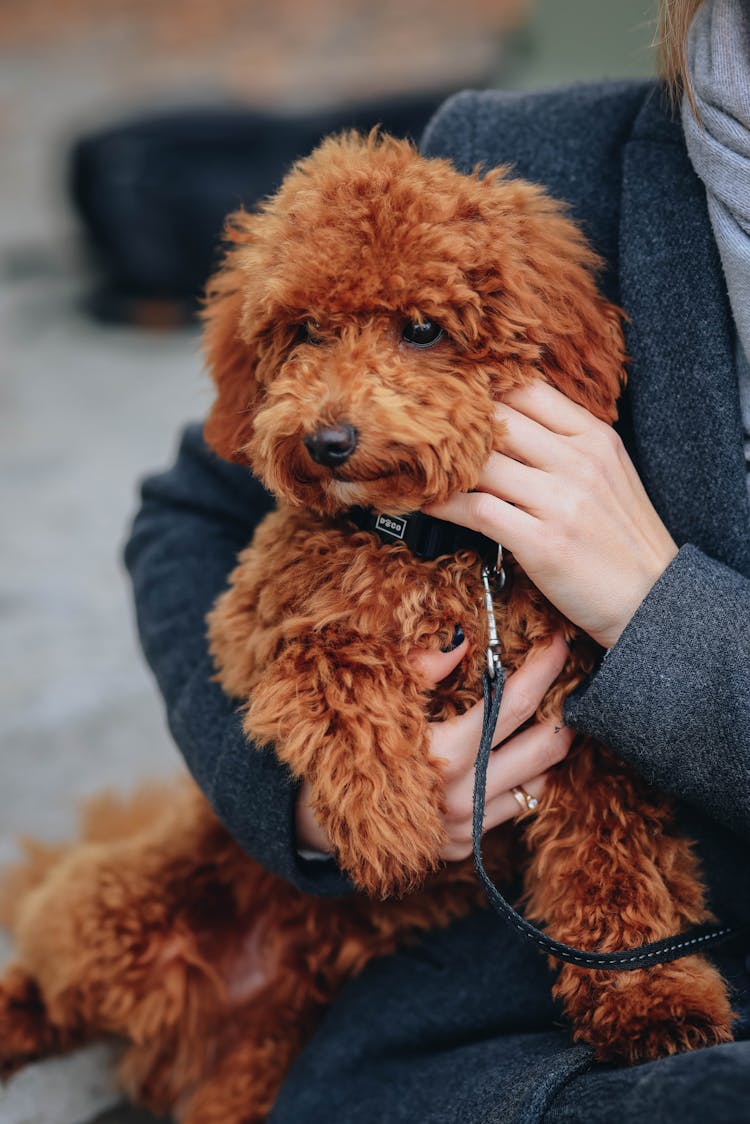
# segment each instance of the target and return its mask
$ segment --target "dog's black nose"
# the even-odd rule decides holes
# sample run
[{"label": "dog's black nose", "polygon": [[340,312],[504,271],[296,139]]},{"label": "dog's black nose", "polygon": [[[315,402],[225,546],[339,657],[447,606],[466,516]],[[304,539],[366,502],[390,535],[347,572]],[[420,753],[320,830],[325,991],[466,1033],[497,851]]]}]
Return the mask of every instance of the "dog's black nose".
[{"label": "dog's black nose", "polygon": [[304,438],[304,443],[310,455],[315,462],[324,466],[333,467],[344,463],[352,454],[356,448],[358,436],[356,429],[348,423],[343,422],[330,426],[323,426]]}]

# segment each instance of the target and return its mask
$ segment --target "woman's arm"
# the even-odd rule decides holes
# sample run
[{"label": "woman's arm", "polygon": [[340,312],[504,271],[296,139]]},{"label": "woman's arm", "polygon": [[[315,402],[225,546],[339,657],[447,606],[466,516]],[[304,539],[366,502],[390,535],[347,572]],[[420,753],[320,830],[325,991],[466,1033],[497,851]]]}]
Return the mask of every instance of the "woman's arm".
[{"label": "woman's arm", "polygon": [[294,822],[297,786],[272,752],[249,745],[242,731],[236,704],[226,697],[216,682],[206,640],[205,615],[224,587],[239,550],[248,544],[257,523],[272,507],[272,499],[247,471],[218,459],[204,443],[199,425],[186,429],[176,463],[169,471],[144,481],[141,503],[124,556],[132,579],[141,644],[164,698],[170,730],[192,773],[223,822],[241,845],[267,868],[313,894],[341,894],[351,888],[333,862],[309,863],[298,856]]},{"label": "woman's arm", "polygon": [[685,545],[656,582],[591,680],[568,700],[564,717],[574,727],[610,745],[652,784],[679,797],[746,839],[750,839],[750,581],[691,545]]},{"label": "woman's arm", "polygon": [[608,427],[542,383],[513,392],[497,410],[502,427],[501,450],[490,458],[475,494],[455,496],[430,511],[478,530],[504,544],[547,597],[576,624],[609,649],[598,672],[567,702],[565,722],[611,746],[650,782],[694,805],[737,833],[750,838],[750,581],[688,545],[679,551],[646,494],[622,443]]}]

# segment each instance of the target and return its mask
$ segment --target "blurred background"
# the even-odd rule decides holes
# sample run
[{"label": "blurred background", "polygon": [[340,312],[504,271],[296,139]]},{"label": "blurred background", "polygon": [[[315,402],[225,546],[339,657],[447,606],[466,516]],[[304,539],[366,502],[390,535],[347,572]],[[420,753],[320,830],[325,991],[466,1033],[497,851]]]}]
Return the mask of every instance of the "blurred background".
[{"label": "blurred background", "polygon": [[[76,799],[106,786],[129,787],[144,776],[174,774],[181,766],[165,727],[161,707],[138,650],[120,556],[141,475],[169,463],[181,425],[204,414],[210,398],[192,315],[226,211],[272,190],[290,161],[332,128],[383,122],[393,131],[418,137],[435,105],[462,86],[530,87],[606,77],[651,75],[654,2],[637,0],[272,0],[0,0],[0,661],[0,863],[12,858],[20,832],[56,838],[71,830]],[[121,1124],[147,1118],[117,1106],[105,1050],[32,1068],[0,1091],[0,1124],[75,1124],[93,1119]],[[11,953],[0,943],[0,963]]]}]

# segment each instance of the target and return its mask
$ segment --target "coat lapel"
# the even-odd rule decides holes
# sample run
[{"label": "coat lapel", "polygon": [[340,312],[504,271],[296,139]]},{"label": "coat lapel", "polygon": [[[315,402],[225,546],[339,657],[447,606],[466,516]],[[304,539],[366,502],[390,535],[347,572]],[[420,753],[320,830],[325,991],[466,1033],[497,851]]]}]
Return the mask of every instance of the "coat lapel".
[{"label": "coat lapel", "polygon": [[638,468],[649,495],[678,543],[692,542],[710,555],[750,576],[750,517],[731,312],[706,207],[704,189],[689,163],[679,126],[667,117],[655,94],[643,108],[624,151],[623,186],[620,235],[620,298],[630,321],[626,332],[629,353],[636,357],[630,368],[629,398]]}]

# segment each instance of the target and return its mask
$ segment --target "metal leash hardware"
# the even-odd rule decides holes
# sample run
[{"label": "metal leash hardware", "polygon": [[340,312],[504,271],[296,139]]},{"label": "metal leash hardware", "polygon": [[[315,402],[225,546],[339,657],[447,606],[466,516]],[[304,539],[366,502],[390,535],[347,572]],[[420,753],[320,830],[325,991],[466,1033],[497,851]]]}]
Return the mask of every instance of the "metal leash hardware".
[{"label": "metal leash hardware", "polygon": [[499,593],[505,586],[502,546],[498,546],[497,561],[493,570],[483,563],[481,573],[488,629],[487,664],[483,677],[484,709],[482,731],[475,766],[475,778],[473,798],[473,852],[476,871],[491,904],[498,914],[525,937],[535,943],[541,951],[559,960],[584,968],[615,971],[630,971],[672,961],[725,941],[745,930],[731,927],[696,926],[684,933],[629,949],[612,952],[589,952],[555,940],[529,922],[517,912],[492,882],[484,867],[481,846],[485,806],[487,769],[504,689],[506,674],[503,665],[495,615],[492,587]]},{"label": "metal leash hardware", "polygon": [[503,547],[498,543],[496,562],[492,571],[483,563],[481,569],[481,577],[484,593],[484,601],[488,627],[487,670],[490,678],[495,681],[503,671],[501,660],[500,646],[494,609],[494,602],[492,590],[493,584],[498,594],[505,588],[506,576],[503,564]]}]

